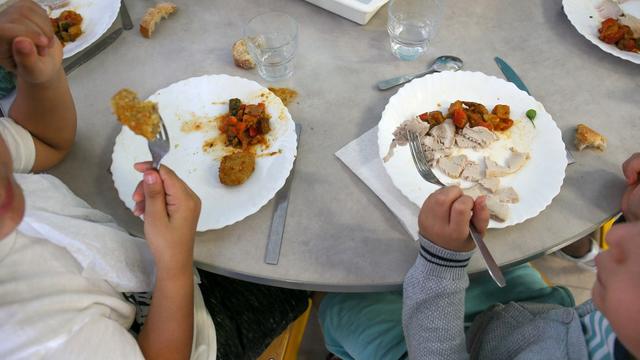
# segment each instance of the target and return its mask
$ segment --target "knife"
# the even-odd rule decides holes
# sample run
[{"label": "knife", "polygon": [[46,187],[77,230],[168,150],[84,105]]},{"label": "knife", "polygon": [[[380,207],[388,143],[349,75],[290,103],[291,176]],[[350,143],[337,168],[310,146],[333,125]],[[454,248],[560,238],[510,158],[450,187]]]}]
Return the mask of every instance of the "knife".
[{"label": "knife", "polygon": [[[514,70],[504,60],[499,57],[495,57],[494,59],[500,69],[508,81],[509,81],[516,85],[516,87],[530,95],[531,95],[528,89],[524,83]],[[575,163],[575,159],[569,150],[567,149],[565,144],[566,157],[568,161],[568,165]]]},{"label": "knife", "polygon": [[65,73],[68,75],[81,65],[87,62],[112,44],[122,33],[124,29],[120,28],[115,31],[109,35],[100,40],[83,52],[75,59],[70,62],[64,66]]},{"label": "knife", "polygon": [[133,24],[129,13],[124,0],[121,0],[120,13],[122,28],[125,30],[130,30],[133,28]]},{"label": "knife", "polygon": [[[275,203],[275,209],[273,215],[266,247],[265,259],[264,260],[266,264],[277,265],[278,263],[284,232],[288,207],[290,190],[294,174],[294,168],[292,168],[291,172],[283,188],[278,191],[274,199]],[[296,122],[295,128],[298,142],[297,145],[299,145],[302,126]]]}]

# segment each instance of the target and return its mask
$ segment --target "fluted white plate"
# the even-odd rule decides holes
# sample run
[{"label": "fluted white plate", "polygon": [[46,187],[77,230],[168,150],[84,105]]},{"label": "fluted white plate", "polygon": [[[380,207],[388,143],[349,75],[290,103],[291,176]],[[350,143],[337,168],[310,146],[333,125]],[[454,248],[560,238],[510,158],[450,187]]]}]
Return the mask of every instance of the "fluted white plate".
[{"label": "fluted white plate", "polygon": [[[517,224],[536,216],[547,207],[559,192],[564,179],[567,162],[564,145],[559,128],[540,102],[518,88],[510,82],[477,72],[458,71],[437,73],[414,80],[403,87],[390,99],[382,114],[382,118],[378,126],[378,141],[380,158],[384,158],[393,139],[393,132],[402,122],[426,111],[441,110],[445,112],[451,102],[458,100],[480,102],[490,109],[497,104],[508,104],[511,109],[511,116],[519,125],[514,127],[508,140],[502,139],[491,148],[496,153],[490,155],[497,160],[512,144],[518,148],[529,148],[531,158],[523,168],[515,174],[501,178],[501,186],[512,186],[520,196],[520,203],[510,205],[510,216],[506,222],[490,221],[489,228],[501,228]],[[411,201],[421,207],[427,196],[439,188],[423,180],[415,168],[408,146],[396,147],[394,154],[388,162],[383,162],[386,170],[395,186]],[[538,112],[535,119],[536,129],[530,126],[525,114],[528,109],[534,109]],[[455,182],[436,170],[436,174],[445,184]]]},{"label": "fluted white plate", "polygon": [[[256,212],[268,202],[284,184],[291,171],[296,155],[297,140],[294,123],[288,111],[279,98],[256,82],[226,75],[207,75],[177,82],[154,94],[149,99],[158,103],[160,113],[166,125],[171,142],[171,150],[161,163],[171,168],[201,197],[202,208],[197,231],[221,228],[239,221]],[[268,135],[269,148],[260,148],[258,153],[279,152],[276,156],[257,157],[255,172],[243,185],[231,187],[219,183],[218,172],[221,157],[226,153],[220,145],[214,152],[204,152],[202,146],[207,139],[216,137],[219,133],[213,121],[201,131],[186,132],[181,129],[184,123],[198,119],[205,123],[227,112],[229,98],[239,98],[245,103],[265,102],[267,111],[271,116],[271,131]],[[134,205],[131,196],[142,176],[132,168],[134,163],[151,159],[146,139],[123,127],[116,139],[113,151],[111,169],[114,183],[120,198],[130,210]]]},{"label": "fluted white plate", "polygon": [[63,53],[63,57],[68,58],[83,50],[99,39],[111,26],[117,17],[120,9],[120,0],[72,0],[66,7],[52,11],[49,15],[51,17],[57,17],[63,10],[72,10],[78,13],[83,17],[82,28],[83,32],[81,36],[73,42],[66,43]]},{"label": "fluted white plate", "polygon": [[[596,10],[596,6],[603,0],[562,0],[564,11],[569,20],[579,33],[594,44],[604,51],[618,57],[635,63],[640,65],[640,54],[632,52],[620,50],[614,45],[608,44],[600,40],[598,31],[602,20]],[[640,17],[640,6],[634,6],[637,4],[629,4],[622,8],[636,17]]]}]

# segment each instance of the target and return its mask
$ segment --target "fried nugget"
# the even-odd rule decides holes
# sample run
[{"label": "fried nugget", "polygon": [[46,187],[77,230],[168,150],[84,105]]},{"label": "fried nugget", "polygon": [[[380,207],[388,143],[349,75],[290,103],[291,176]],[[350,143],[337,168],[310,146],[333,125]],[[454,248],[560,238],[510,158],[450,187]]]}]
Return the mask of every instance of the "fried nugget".
[{"label": "fried nugget", "polygon": [[255,165],[256,155],[251,152],[245,151],[243,152],[237,152],[223,157],[221,163],[219,171],[219,179],[222,184],[230,186],[235,186],[243,184],[252,174],[255,169]]}]

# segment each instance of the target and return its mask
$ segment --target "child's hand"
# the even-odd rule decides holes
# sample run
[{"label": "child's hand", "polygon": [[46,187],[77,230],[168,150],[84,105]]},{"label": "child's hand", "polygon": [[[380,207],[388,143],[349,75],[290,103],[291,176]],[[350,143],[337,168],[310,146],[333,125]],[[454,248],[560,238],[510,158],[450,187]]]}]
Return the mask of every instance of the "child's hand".
[{"label": "child's hand", "polygon": [[621,206],[623,213],[627,221],[635,221],[640,220],[640,187],[638,183],[638,175],[640,172],[640,153],[635,153],[623,163],[623,172],[628,184],[627,190],[623,196]]},{"label": "child's hand", "polygon": [[54,35],[50,20],[46,13],[40,6],[29,0],[18,0],[0,14],[0,66],[15,73],[22,80],[32,83],[42,83],[52,78],[60,68],[62,61],[62,46]]},{"label": "child's hand", "polygon": [[135,164],[135,169],[144,174],[144,179],[138,185],[133,195],[133,199],[136,203],[134,210],[135,215],[144,215],[144,227],[145,235],[155,259],[157,268],[159,272],[163,271],[171,274],[182,271],[191,271],[193,259],[193,243],[201,206],[199,197],[169,168],[162,166],[158,174],[149,161]]},{"label": "child's hand", "polygon": [[464,195],[461,189],[456,186],[451,186],[440,189],[429,196],[422,207],[418,219],[420,234],[442,248],[460,252],[472,250],[475,246],[469,235],[469,224],[471,220],[478,231],[483,235],[486,230],[489,220],[489,213],[483,196],[474,201],[471,197]]}]

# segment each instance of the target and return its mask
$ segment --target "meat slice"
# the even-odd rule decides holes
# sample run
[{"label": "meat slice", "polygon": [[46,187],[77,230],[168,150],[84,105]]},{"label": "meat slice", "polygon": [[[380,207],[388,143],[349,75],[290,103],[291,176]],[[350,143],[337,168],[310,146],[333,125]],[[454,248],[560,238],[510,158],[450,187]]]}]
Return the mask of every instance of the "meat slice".
[{"label": "meat slice", "polygon": [[480,126],[472,127],[465,127],[462,131],[462,136],[471,141],[479,145],[484,148],[488,146],[499,139],[491,130]]},{"label": "meat slice", "polygon": [[492,193],[496,192],[498,189],[500,185],[500,179],[498,178],[487,178],[479,180],[479,184],[481,185]]},{"label": "meat slice", "polygon": [[519,196],[515,190],[511,187],[507,187],[505,188],[501,188],[496,191],[493,196],[503,203],[507,203],[514,204],[519,202]]},{"label": "meat slice", "polygon": [[436,141],[441,144],[446,148],[450,148],[454,144],[455,136],[455,126],[451,119],[447,119],[441,124],[436,126],[431,129],[430,134],[434,139]]},{"label": "meat slice", "polygon": [[427,134],[430,126],[428,124],[421,121],[417,118],[407,120],[402,123],[395,129],[393,133],[394,139],[397,145],[402,146],[407,145],[408,143],[407,131],[410,130],[415,132],[421,137]]},{"label": "meat slice", "polygon": [[443,157],[437,160],[437,167],[448,176],[452,178],[459,178],[465,166],[468,158],[464,155],[459,155],[457,156],[449,156]]},{"label": "meat slice", "polygon": [[468,139],[461,135],[456,135],[455,138],[455,143],[457,147],[462,148],[466,148],[477,149],[481,148],[479,144],[472,141]]},{"label": "meat slice", "polygon": [[482,179],[483,177],[481,173],[481,168],[479,164],[475,162],[471,161],[467,161],[461,174],[461,178],[465,180],[470,181],[476,182]]},{"label": "meat slice", "polygon": [[486,170],[486,176],[489,177],[500,177],[505,176],[510,174],[509,168],[498,164],[498,163],[489,158],[485,158]]},{"label": "meat slice", "polygon": [[508,205],[499,201],[499,199],[495,196],[489,195],[486,200],[486,204],[490,214],[491,218],[499,222],[503,222],[507,220],[509,216],[510,211]]},{"label": "meat slice", "polygon": [[481,186],[477,184],[476,184],[471,187],[463,189],[462,189],[464,194],[471,197],[475,200],[476,199],[480,196],[489,195],[489,193],[486,189]]},{"label": "meat slice", "polygon": [[486,177],[500,177],[515,173],[521,169],[525,165],[529,158],[529,154],[519,152],[512,148],[510,157],[507,160],[505,166],[500,165],[496,162],[489,158],[485,158],[486,168]]}]

